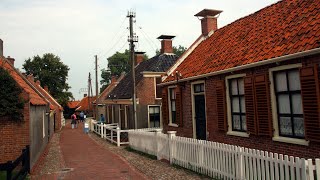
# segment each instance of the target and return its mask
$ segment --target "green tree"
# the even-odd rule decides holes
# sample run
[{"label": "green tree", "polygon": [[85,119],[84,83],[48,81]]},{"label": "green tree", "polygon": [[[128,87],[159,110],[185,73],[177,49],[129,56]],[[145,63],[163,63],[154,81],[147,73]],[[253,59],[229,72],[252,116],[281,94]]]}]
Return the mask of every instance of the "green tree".
[{"label": "green tree", "polygon": [[22,91],[20,87],[18,86],[16,82],[10,75],[7,71],[0,67],[0,117],[8,116],[13,118],[14,119],[21,120],[23,116],[23,112],[24,102],[20,95]]},{"label": "green tree", "polygon": [[[177,55],[179,58],[187,49],[187,48],[183,46],[179,45],[178,47],[174,46],[173,47],[173,53]],[[159,53],[160,55],[160,51],[158,48],[156,51],[157,56]]]},{"label": "green tree", "polygon": [[[108,70],[106,69],[102,69],[101,72],[101,79],[100,83],[102,86],[100,89],[100,93],[110,84],[112,75],[113,76],[117,76],[118,78],[121,74],[123,72],[127,73],[128,72],[131,70],[131,63],[129,63],[130,52],[129,50],[125,50],[125,52],[121,53],[122,52],[117,52],[111,56],[107,58],[108,62]],[[144,60],[148,59],[148,55],[144,55]]]},{"label": "green tree", "polygon": [[68,76],[69,67],[61,62],[61,58],[51,53],[46,53],[41,57],[37,55],[32,58],[28,58],[23,65],[23,69],[25,70],[27,74],[33,74],[35,80],[40,80],[42,88],[47,85],[51,95],[62,105],[66,105],[69,100],[73,98],[72,93],[67,91],[71,88],[66,81]]}]

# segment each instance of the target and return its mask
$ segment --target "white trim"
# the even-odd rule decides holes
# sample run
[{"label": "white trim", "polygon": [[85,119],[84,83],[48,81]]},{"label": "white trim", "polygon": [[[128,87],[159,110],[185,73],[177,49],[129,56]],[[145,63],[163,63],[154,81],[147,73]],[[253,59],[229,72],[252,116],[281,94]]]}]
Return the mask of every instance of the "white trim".
[{"label": "white trim", "polygon": [[144,71],[140,73],[144,76],[142,77],[160,77],[166,73],[164,72],[156,72]]},{"label": "white trim", "polygon": [[43,111],[42,123],[43,125],[43,138],[45,138],[45,111]]},{"label": "white trim", "polygon": [[246,76],[246,74],[242,73],[244,74],[237,74],[228,76],[225,78],[226,90],[226,94],[227,110],[227,114],[228,130],[227,135],[231,135],[245,137],[249,137],[249,134],[246,132],[233,131],[232,129],[232,125],[231,108],[231,104],[229,90],[229,81],[230,79],[234,79],[241,78]]},{"label": "white trim", "polygon": [[[193,134],[193,138],[197,138],[196,135],[196,127],[195,110],[195,103],[194,96],[197,95],[204,95],[205,103],[205,111],[207,111],[206,103],[206,99],[205,92],[206,94],[205,88],[206,84],[205,86],[205,81],[203,80],[199,80],[197,81],[191,82],[191,91],[192,107],[192,118]],[[204,92],[199,93],[195,93],[194,90],[194,85],[197,84],[204,84]],[[205,117],[206,119],[206,140],[207,138],[207,112]]]},{"label": "white trim", "polygon": [[169,123],[168,126],[175,127],[179,127],[179,125],[174,123]]},{"label": "white trim", "polygon": [[279,136],[278,116],[277,107],[277,103],[275,94],[274,89],[274,83],[273,74],[275,71],[288,70],[286,69],[301,68],[302,66],[301,62],[296,64],[293,64],[280,66],[272,68],[269,69],[270,88],[272,113],[273,127],[274,131],[272,140],[275,141],[283,142],[287,143],[303,145],[308,146],[309,142],[303,139],[292,138]]},{"label": "white trim", "polygon": [[[305,51],[287,55],[282,56],[274,58],[263,60],[256,62],[239,66],[231,68],[221,70],[208,73],[195,76],[187,77],[189,78],[180,79],[179,82],[182,82],[194,80],[207,77],[236,71],[250,68],[254,68],[254,67],[266,65],[274,63],[281,62],[294,59],[297,58],[308,56],[320,53],[320,48],[316,48],[314,49]],[[163,86],[173,84],[176,82],[174,81],[170,81],[168,82],[162,83],[159,85]],[[173,72],[169,73],[170,74]],[[165,80],[164,78],[163,81]]]},{"label": "white trim", "polygon": [[159,120],[160,125],[159,123],[161,129],[162,125],[161,114],[161,105],[149,105],[147,106],[148,108],[148,128],[152,128],[150,126],[150,115],[149,108],[152,107],[159,107],[159,115],[160,117],[159,116],[160,120],[159,118],[160,122]]},{"label": "white trim", "polygon": [[[173,125],[172,120],[171,108],[170,89],[173,89],[177,86],[173,85],[175,86],[169,86],[167,89],[168,95],[167,99],[168,97],[168,102],[167,100],[168,104],[169,116],[169,125],[168,123],[169,126]],[[178,128],[178,125],[177,126]]]},{"label": "white trim", "polygon": [[168,70],[167,70],[166,74],[167,75],[162,77],[162,81],[164,81],[168,76],[174,72],[175,72],[176,68],[189,56],[200,43],[206,39],[207,38],[202,35],[200,35],[192,45],[177,59],[175,64]]},{"label": "white trim", "polygon": [[124,106],[125,112],[125,127],[127,130],[128,126],[127,112],[128,113],[127,111],[128,105],[124,105],[125,107]]}]

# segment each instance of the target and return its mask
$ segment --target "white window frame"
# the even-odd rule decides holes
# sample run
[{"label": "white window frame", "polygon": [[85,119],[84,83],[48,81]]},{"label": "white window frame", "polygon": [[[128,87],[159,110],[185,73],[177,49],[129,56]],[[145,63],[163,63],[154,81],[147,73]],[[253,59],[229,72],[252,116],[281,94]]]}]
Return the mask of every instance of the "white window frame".
[{"label": "white window frame", "polygon": [[169,117],[169,124],[168,124],[169,126],[178,127],[178,124],[174,123],[172,123],[172,119],[171,104],[170,89],[174,89],[177,87],[175,86],[169,86],[167,89],[168,95],[167,99],[168,97],[168,103]]},{"label": "white window frame", "polygon": [[[206,100],[206,96],[205,92],[206,94],[205,88],[206,90],[206,85],[204,80],[197,80],[199,81],[195,81],[191,83],[191,91],[192,107],[192,116],[193,132],[193,138],[196,139],[196,127],[195,110],[195,101],[194,96],[197,95],[204,95],[205,99],[205,103],[206,117],[206,138],[208,138],[208,132],[207,119],[208,121],[207,116],[207,111]],[[197,84],[204,84],[204,92],[196,93],[194,91],[194,85],[196,85]]]},{"label": "white window frame", "polygon": [[233,79],[242,78],[246,76],[246,74],[234,74],[236,75],[231,75],[226,77],[225,79],[226,89],[226,93],[227,111],[227,118],[228,128],[227,135],[230,135],[244,137],[249,137],[249,134],[246,132],[233,131],[232,128],[232,120],[231,109],[231,105],[229,89],[229,80]]},{"label": "white window frame", "polygon": [[273,127],[274,131],[272,140],[275,141],[288,143],[302,145],[308,146],[310,142],[304,139],[300,139],[287,137],[283,137],[279,135],[278,117],[277,106],[277,102],[274,90],[274,83],[273,74],[275,71],[288,70],[288,69],[301,68],[303,64],[299,63],[297,64],[285,65],[272,68],[269,69],[270,88],[271,96],[272,115],[273,123]]},{"label": "white window frame", "polygon": [[44,110],[43,112],[42,122],[43,126],[43,138],[45,138],[45,116],[46,112]]},{"label": "white window frame", "polygon": [[158,123],[160,123],[160,127],[158,128],[162,128],[162,110],[160,109],[162,109],[161,105],[148,105],[148,127],[151,128],[150,125],[150,115],[149,108],[152,107],[159,107],[160,118],[160,122]]}]

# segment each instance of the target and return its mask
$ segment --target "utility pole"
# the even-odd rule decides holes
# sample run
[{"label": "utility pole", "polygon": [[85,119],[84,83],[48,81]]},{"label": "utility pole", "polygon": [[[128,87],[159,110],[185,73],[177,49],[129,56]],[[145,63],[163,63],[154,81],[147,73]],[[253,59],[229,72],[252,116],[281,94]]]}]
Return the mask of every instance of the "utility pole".
[{"label": "utility pole", "polygon": [[92,92],[91,89],[92,85],[91,87],[91,74],[89,71],[88,82],[88,113],[90,113],[90,92]]},{"label": "utility pole", "polygon": [[129,18],[130,36],[129,35],[128,40],[130,43],[130,58],[132,69],[131,68],[132,73],[132,77],[133,85],[132,89],[133,93],[132,94],[133,110],[133,114],[134,128],[137,129],[137,124],[136,103],[136,89],[135,72],[135,68],[134,51],[134,42],[138,42],[138,36],[135,36],[133,32],[133,18],[135,18],[136,13],[132,11],[128,11],[127,17]]},{"label": "utility pole", "polygon": [[95,110],[96,120],[97,120],[99,116],[98,113],[98,59],[96,54],[95,57],[95,70],[96,82],[95,87],[96,85],[96,106]]}]

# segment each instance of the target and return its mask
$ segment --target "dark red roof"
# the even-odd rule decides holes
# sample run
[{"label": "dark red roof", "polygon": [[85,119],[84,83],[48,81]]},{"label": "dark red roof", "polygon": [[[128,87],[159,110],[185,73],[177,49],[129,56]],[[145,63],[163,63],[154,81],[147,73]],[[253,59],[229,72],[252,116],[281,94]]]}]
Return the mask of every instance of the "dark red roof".
[{"label": "dark red roof", "polygon": [[77,105],[81,102],[79,101],[69,101],[67,104],[68,107],[70,108],[74,108],[79,107]]},{"label": "dark red roof", "polygon": [[[191,77],[199,75],[235,67],[286,55],[313,49],[320,47],[320,0],[284,0],[267,7],[255,13],[240,19],[214,32],[214,34],[199,44],[189,56],[180,64],[176,70],[180,72],[183,78]],[[174,78],[169,76],[166,81],[170,81]]]},{"label": "dark red roof", "polygon": [[30,103],[34,105],[47,105],[47,103],[28,83],[23,79],[22,74],[18,73],[10,63],[9,65],[9,62],[0,56],[0,67],[3,68],[9,72],[11,76],[17,83],[21,88],[29,94],[30,98]]},{"label": "dark red roof", "polygon": [[[84,111],[89,110],[89,97],[87,96],[85,97],[81,100],[77,106],[79,107],[74,111]],[[92,96],[94,97],[90,97],[90,104],[91,102],[90,106],[90,110],[92,110],[93,109],[92,102],[96,100],[96,96]]]}]

